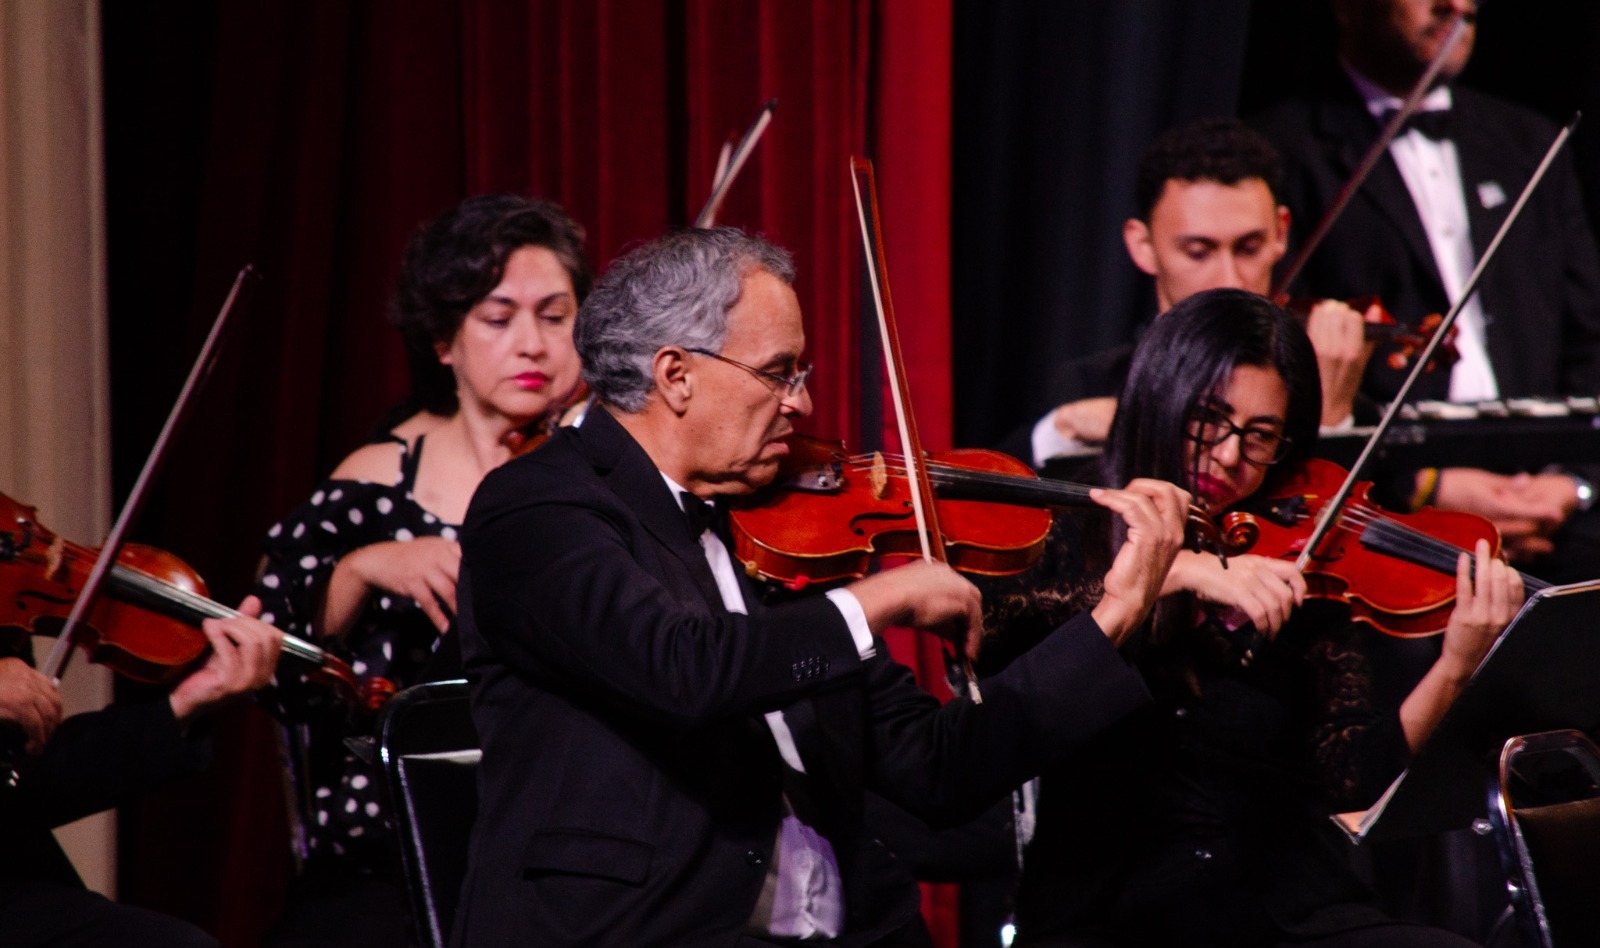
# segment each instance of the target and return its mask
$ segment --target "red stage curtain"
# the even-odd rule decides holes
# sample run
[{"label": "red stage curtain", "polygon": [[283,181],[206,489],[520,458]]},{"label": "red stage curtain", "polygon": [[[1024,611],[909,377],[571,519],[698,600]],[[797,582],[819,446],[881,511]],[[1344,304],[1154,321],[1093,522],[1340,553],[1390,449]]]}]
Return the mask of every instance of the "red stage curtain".
[{"label": "red stage curtain", "polygon": [[[724,206],[721,221],[765,234],[795,252],[814,375],[814,433],[860,443],[859,244],[847,175],[850,155],[876,153],[887,247],[921,427],[930,447],[949,446],[949,247],[950,7],[839,0],[739,3],[710,0],[466,0],[458,8],[419,0],[257,3],[227,0],[200,21],[152,1],[108,16],[109,117],[118,480],[127,484],[234,269],[250,260],[263,272],[244,326],[226,355],[146,514],[139,538],[176,551],[207,574],[219,599],[236,600],[249,586],[265,527],[300,501],[406,389],[403,353],[383,314],[403,241],[416,224],[469,193],[526,191],[556,199],[587,227],[597,267],[634,243],[691,220],[708,193],[718,150],[772,96],[780,101],[773,125]],[[252,945],[274,912],[286,866],[282,806],[267,722],[253,710],[225,721],[221,769],[125,813],[123,891],[127,899],[194,918],[232,945]],[[892,646],[933,689],[944,689],[938,647],[906,637]],[[205,77],[215,94],[179,116],[166,96],[175,74]],[[948,890],[928,901],[939,943],[955,944]],[[161,163],[185,141],[192,146],[168,172]]]},{"label": "red stage curtain", "polygon": [[[725,203],[719,221],[761,233],[793,251],[801,274],[797,282],[816,371],[812,388],[817,410],[811,427],[819,436],[858,438],[855,325],[859,245],[848,187],[848,158],[865,152],[865,88],[869,11],[865,2],[739,3],[693,0],[679,6],[652,0],[606,0],[592,2],[473,0],[464,17],[467,192],[522,189],[555,198],[588,227],[594,260],[601,264],[631,244],[692,220],[709,192],[718,152],[728,136],[743,132],[767,98],[779,100],[774,122]],[[938,146],[941,162],[949,149],[947,139]],[[933,202],[948,208],[942,193]]]}]

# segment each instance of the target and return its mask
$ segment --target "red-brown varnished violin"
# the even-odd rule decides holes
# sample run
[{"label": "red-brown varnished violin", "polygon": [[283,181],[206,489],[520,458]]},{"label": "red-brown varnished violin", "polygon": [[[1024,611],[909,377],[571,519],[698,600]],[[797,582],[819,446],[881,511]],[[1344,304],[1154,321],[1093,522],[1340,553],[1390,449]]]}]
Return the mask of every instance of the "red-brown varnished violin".
[{"label": "red-brown varnished violin", "polygon": [[[793,434],[786,440],[789,450],[772,485],[748,499],[735,503],[729,513],[737,557],[749,574],[800,589],[809,584],[866,576],[875,557],[920,556],[920,544],[906,468],[902,458],[848,453],[842,443]],[[930,453],[925,461],[948,563],[959,571],[981,575],[1008,575],[1027,569],[1043,550],[1055,507],[1095,507],[1088,485],[1041,478],[1023,462],[1001,452],[982,449],[957,449]],[[1199,507],[1192,507],[1188,520],[1194,545],[1215,550],[1220,546],[1212,522]]]},{"label": "red-brown varnished violin", "polygon": [[[866,576],[874,556],[920,556],[920,541],[904,464],[888,462],[883,455],[851,456],[842,444],[794,434],[787,439],[789,450],[773,486],[730,510],[736,555],[750,574],[798,588],[814,583]],[[1087,503],[1087,489],[1065,483],[1040,481],[1024,463],[998,452],[978,450],[937,452],[927,460],[949,564],[960,571],[999,576],[1024,570],[1040,553],[1051,524],[1050,503]],[[1031,507],[995,500],[984,488],[1011,487],[1013,496],[1028,496],[1025,484],[1039,485]]]},{"label": "red-brown varnished violin", "polygon": [[[209,642],[199,628],[202,619],[235,617],[240,613],[210,599],[202,578],[175,556],[154,548],[129,544],[122,549],[106,580],[106,595],[97,600],[75,639],[91,660],[135,680],[163,684],[176,681],[199,664],[209,652]],[[69,542],[38,522],[33,508],[0,494],[0,634],[53,636],[60,632],[99,551]],[[330,687],[353,709],[375,711],[396,691],[394,685],[383,678],[358,679],[346,663],[309,642],[285,634],[282,653],[309,665],[308,678]]]},{"label": "red-brown varnished violin", "polygon": [[[1354,618],[1396,637],[1419,637],[1443,632],[1455,604],[1457,555],[1471,550],[1479,539],[1488,539],[1494,554],[1499,552],[1500,535],[1491,521],[1475,514],[1424,507],[1410,515],[1385,511],[1369,499],[1370,481],[1355,484],[1341,512],[1304,568],[1309,597],[1348,602]],[[1251,553],[1272,558],[1297,559],[1304,553],[1315,523],[1348,474],[1339,464],[1312,458],[1268,494],[1253,499],[1246,510],[1227,513],[1220,524],[1221,540],[1231,554]],[[1550,584],[1522,573],[1524,588],[1530,594]]]}]

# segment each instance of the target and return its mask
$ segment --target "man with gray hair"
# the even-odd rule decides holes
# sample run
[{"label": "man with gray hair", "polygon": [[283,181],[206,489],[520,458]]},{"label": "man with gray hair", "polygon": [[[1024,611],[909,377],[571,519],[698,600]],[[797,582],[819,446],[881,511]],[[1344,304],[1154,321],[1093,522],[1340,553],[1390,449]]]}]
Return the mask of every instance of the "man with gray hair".
[{"label": "man with gray hair", "polygon": [[674,232],[614,262],[580,311],[574,338],[602,410],[485,478],[466,519],[457,621],[483,750],[479,815],[453,940],[455,945],[769,945],[808,941],[855,945],[927,944],[912,878],[861,826],[863,791],[870,788],[918,814],[947,821],[968,817],[1148,699],[1145,687],[1115,649],[1148,613],[1182,537],[1187,495],[1172,485],[1146,480],[1096,498],[1128,523],[1130,537],[1105,580],[1105,598],[985,684],[985,701],[937,704],[873,637],[891,623],[936,631],[974,646],[981,618],[978,591],[945,566],[917,562],[785,605],[766,607],[732,563],[715,508],[772,482],[795,424],[811,411],[801,314],[788,253],[735,229]]}]

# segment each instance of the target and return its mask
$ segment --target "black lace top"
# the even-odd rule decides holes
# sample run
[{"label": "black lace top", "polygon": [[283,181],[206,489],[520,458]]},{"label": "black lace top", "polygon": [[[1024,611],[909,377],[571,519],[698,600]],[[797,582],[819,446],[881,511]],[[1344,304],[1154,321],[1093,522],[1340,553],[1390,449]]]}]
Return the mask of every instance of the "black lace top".
[{"label": "black lace top", "polygon": [[[324,588],[341,556],[374,543],[436,536],[454,540],[458,529],[417,505],[412,493],[424,438],[418,437],[413,447],[400,443],[402,477],[395,486],[348,480],[327,480],[307,501],[269,531],[265,546],[267,565],[255,591],[263,603],[263,619],[291,634],[313,641],[346,660],[359,678],[382,676],[402,688],[414,683],[441,636],[413,599],[375,594],[342,641],[324,641],[312,620]],[[372,721],[352,722],[321,685],[284,677],[283,670],[266,702],[291,727],[291,750],[301,757],[295,764],[307,856],[343,858],[368,867],[393,865],[389,849],[390,823],[379,792],[380,768],[351,752],[344,739],[369,735]]]},{"label": "black lace top", "polygon": [[[1136,638],[1123,653],[1140,667],[1156,701],[1153,705],[1105,733],[1081,756],[1041,779],[1037,834],[1028,850],[1017,904],[1018,940],[1093,932],[1119,944],[1266,945],[1289,935],[1334,932],[1386,920],[1351,865],[1347,845],[1328,815],[1369,806],[1404,766],[1408,753],[1396,708],[1379,706],[1367,660],[1367,633],[1338,605],[1309,601],[1272,643],[1243,665],[1241,636],[1209,621],[1184,623],[1182,634]],[[1036,573],[989,584],[986,610],[1003,643],[1019,629],[1024,639],[1098,600],[1099,585],[1086,579],[1075,530],[1057,530]]]}]

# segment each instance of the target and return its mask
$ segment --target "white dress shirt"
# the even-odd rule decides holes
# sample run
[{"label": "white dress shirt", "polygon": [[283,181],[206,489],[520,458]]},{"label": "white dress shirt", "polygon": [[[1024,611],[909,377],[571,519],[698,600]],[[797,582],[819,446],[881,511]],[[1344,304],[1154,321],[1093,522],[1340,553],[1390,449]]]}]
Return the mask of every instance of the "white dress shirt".
[{"label": "white dress shirt", "polygon": [[[776,838],[767,876],[749,927],[751,932],[800,939],[834,939],[842,932],[845,918],[844,893],[836,856],[829,841],[795,816],[788,800],[784,800],[785,815]],[[707,528],[699,539],[725,607],[731,614],[749,614],[729,550],[715,532]],[[838,588],[826,594],[844,618],[862,660],[875,656],[875,645],[865,613],[853,593]],[[764,714],[782,759],[792,769],[804,775],[805,768],[781,710]],[[685,489],[665,474],[661,475],[682,509]]]},{"label": "white dress shirt", "polygon": [[[1436,141],[1415,129],[1409,129],[1392,140],[1389,149],[1410,194],[1425,231],[1448,299],[1454,306],[1477,262],[1470,233],[1465,184],[1461,177],[1459,156],[1453,140]],[[1461,357],[1452,370],[1448,397],[1453,401],[1474,401],[1498,398],[1498,387],[1485,343],[1488,318],[1481,307],[1481,296],[1474,294],[1458,315],[1455,345]],[[1381,122],[1384,113],[1400,109],[1403,102],[1346,66],[1346,70],[1370,113]],[[1449,86],[1436,87],[1422,101],[1422,110],[1447,110],[1453,105]]]},{"label": "white dress shirt", "polygon": [[1032,463],[1035,468],[1042,468],[1048,460],[1055,458],[1090,455],[1098,449],[1081,441],[1063,435],[1054,424],[1054,408],[1036,422],[1031,431],[1030,441],[1032,452]]}]

